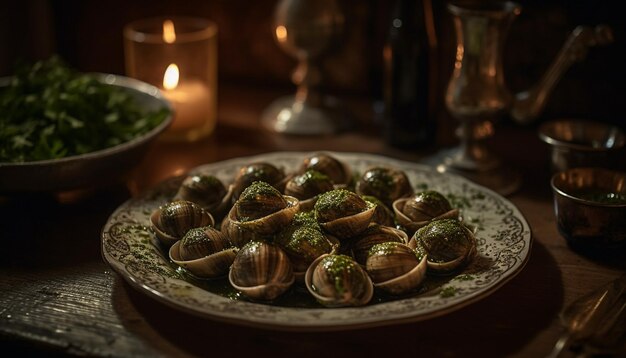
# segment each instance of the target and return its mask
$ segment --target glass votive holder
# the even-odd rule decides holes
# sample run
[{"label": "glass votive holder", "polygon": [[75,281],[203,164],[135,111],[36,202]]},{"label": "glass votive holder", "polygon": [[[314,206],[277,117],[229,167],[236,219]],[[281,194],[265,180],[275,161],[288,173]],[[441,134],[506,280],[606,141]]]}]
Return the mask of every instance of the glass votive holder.
[{"label": "glass votive holder", "polygon": [[214,130],[217,118],[217,24],[202,18],[184,17],[165,17],[138,20],[127,24],[124,29],[124,47],[126,72],[129,76],[157,86],[171,103],[174,110],[174,119],[171,126],[161,135],[163,140],[192,142],[210,135]]}]

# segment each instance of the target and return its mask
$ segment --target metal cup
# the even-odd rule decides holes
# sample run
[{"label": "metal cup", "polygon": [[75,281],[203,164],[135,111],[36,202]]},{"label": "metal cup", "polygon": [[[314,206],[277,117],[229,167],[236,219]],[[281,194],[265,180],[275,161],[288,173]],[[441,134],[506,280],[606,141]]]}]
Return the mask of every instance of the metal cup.
[{"label": "metal cup", "polygon": [[626,201],[622,198],[626,197],[626,173],[600,168],[574,168],[553,175],[551,182],[558,228],[569,244],[575,248],[587,250],[610,250],[618,248],[622,250],[626,248]]},{"label": "metal cup", "polygon": [[559,172],[578,167],[599,167],[617,169],[622,169],[623,162],[616,158],[625,142],[625,135],[618,127],[599,122],[581,120],[565,119],[544,123],[539,130],[539,138],[551,146],[551,164],[553,173]]}]

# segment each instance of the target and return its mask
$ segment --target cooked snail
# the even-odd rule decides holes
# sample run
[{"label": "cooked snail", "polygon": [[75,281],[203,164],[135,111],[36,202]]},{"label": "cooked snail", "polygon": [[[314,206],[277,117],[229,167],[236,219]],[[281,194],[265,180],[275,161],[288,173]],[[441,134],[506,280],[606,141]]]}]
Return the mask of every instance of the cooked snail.
[{"label": "cooked snail", "polygon": [[370,195],[377,198],[390,207],[394,201],[400,198],[409,196],[413,194],[413,190],[406,174],[402,171],[391,168],[378,166],[367,169],[356,183],[356,192],[361,195]]},{"label": "cooked snail", "polygon": [[200,206],[214,215],[218,210],[221,211],[228,207],[228,200],[224,200],[227,195],[227,190],[223,183],[217,178],[211,175],[189,175],[184,179],[173,200],[184,200],[192,202]]},{"label": "cooked snail", "polygon": [[373,295],[373,284],[367,273],[349,256],[341,255],[322,255],[313,262],[308,269],[305,275],[305,284],[308,290],[322,305],[330,307],[359,306],[367,304],[371,299]]},{"label": "cooked snail", "polygon": [[169,256],[172,261],[191,272],[195,276],[203,278],[218,278],[226,275],[238,251],[221,232],[210,226],[190,229],[185,235],[170,248]]},{"label": "cooked snail", "polygon": [[375,211],[372,218],[372,222],[382,225],[391,227],[395,226],[395,217],[393,212],[390,208],[377,198],[373,196],[365,195],[360,196],[370,205],[375,205],[376,207]]},{"label": "cooked snail", "polygon": [[232,199],[237,200],[243,191],[255,181],[263,181],[273,186],[282,192],[287,178],[284,172],[271,164],[263,162],[258,162],[247,165],[240,168],[236,176],[232,185]]},{"label": "cooked snail", "polygon": [[258,235],[269,235],[277,232],[286,225],[289,224],[299,209],[299,203],[297,199],[293,197],[283,195],[276,189],[267,183],[263,182],[257,181],[244,190],[229,213],[228,218],[230,221],[230,225],[235,225],[241,229],[247,231],[252,232]]},{"label": "cooked snail", "polygon": [[375,287],[396,295],[403,294],[416,289],[424,280],[426,276],[427,266],[426,256],[421,256],[414,250],[405,244],[397,242],[387,242],[373,245],[368,253],[365,267],[373,282]]},{"label": "cooked snail", "polygon": [[412,235],[416,230],[424,226],[434,220],[449,218],[457,218],[459,214],[458,209],[453,208],[447,199],[439,192],[432,190],[427,190],[416,194],[408,198],[403,198],[396,200],[393,204],[393,209],[395,213],[398,224],[407,230]]},{"label": "cooked snail", "polygon": [[428,267],[433,273],[448,274],[468,263],[473,259],[477,251],[476,244],[476,240],[472,231],[456,219],[440,219],[432,222],[418,230],[411,239],[409,243],[410,247],[422,252],[427,255]]},{"label": "cooked snail", "polygon": [[283,249],[290,259],[297,278],[303,278],[305,272],[310,265],[315,259],[324,254],[329,254],[335,252],[339,242],[333,242],[317,228],[313,226],[308,226],[304,225],[293,229],[289,228],[276,237],[275,243]]},{"label": "cooked snail", "polygon": [[367,229],[358,235],[350,245],[350,250],[352,255],[359,264],[365,265],[369,252],[369,251],[374,245],[389,242],[396,242],[405,244],[408,243],[408,239],[407,235],[404,231],[391,227],[379,225],[370,225]]},{"label": "cooked snail", "polygon": [[171,245],[182,238],[189,229],[206,226],[213,226],[215,223],[212,215],[196,204],[188,201],[179,200],[165,204],[153,212],[150,218],[152,227],[156,235],[160,242],[167,246]]},{"label": "cooked snail", "polygon": [[368,205],[360,196],[353,192],[343,189],[336,189],[331,191],[321,194],[315,204],[314,209],[315,217],[325,231],[337,237],[340,241],[344,241],[358,234],[366,229],[370,223],[376,207]]},{"label": "cooked snail", "polygon": [[295,197],[300,200],[301,210],[307,210],[312,208],[318,195],[320,194],[334,189],[333,183],[328,176],[312,169],[310,169],[301,174],[293,176],[286,184],[284,194]]},{"label": "cooked snail", "polygon": [[335,185],[339,188],[345,188],[350,185],[352,178],[352,173],[350,168],[345,164],[329,154],[323,153],[318,153],[305,159],[300,169],[300,172],[304,172],[310,169],[315,170],[328,176]]},{"label": "cooked snail", "polygon": [[276,245],[263,240],[254,240],[245,245],[239,251],[236,256],[230,269],[229,280],[232,286],[246,296],[254,299],[265,300],[272,300],[276,298],[286,291],[293,283],[295,279],[291,263],[286,253]]}]

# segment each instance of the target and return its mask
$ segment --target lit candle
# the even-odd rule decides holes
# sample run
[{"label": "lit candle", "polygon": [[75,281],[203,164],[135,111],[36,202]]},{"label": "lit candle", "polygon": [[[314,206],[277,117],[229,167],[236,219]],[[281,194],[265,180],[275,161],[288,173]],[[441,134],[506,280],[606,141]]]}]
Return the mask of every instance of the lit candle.
[{"label": "lit candle", "polygon": [[164,74],[163,80],[164,96],[171,102],[175,112],[175,117],[170,129],[173,132],[189,132],[196,128],[206,128],[209,121],[209,113],[211,106],[211,97],[209,89],[202,81],[190,79],[179,83],[180,73],[177,64],[170,64],[167,68]]},{"label": "lit candle", "polygon": [[169,20],[165,20],[163,23],[163,38],[164,42],[170,44],[175,42],[176,40],[176,34],[174,25],[173,21]]},{"label": "lit candle", "polygon": [[174,119],[171,125],[159,138],[166,141],[183,141],[192,142],[208,136],[213,132],[217,121],[217,27],[214,23],[201,18],[185,17],[175,17],[168,19],[157,18],[138,20],[127,25],[124,30],[126,67],[129,76],[145,81],[160,88],[163,95],[171,104]]}]

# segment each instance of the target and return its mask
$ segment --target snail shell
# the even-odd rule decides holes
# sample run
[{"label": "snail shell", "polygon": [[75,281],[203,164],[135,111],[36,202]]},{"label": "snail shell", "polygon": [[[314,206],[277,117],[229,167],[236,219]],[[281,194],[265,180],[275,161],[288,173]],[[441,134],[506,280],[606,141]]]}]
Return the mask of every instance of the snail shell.
[{"label": "snail shell", "polygon": [[240,249],[235,258],[230,270],[229,277],[229,281],[233,287],[249,298],[263,300],[272,300],[284,293],[293,283],[295,279],[290,261],[286,253],[276,245],[263,240],[255,240],[250,242]]},{"label": "snail shell", "polygon": [[256,181],[244,190],[237,201],[234,206],[237,219],[241,221],[255,220],[279,211],[288,206],[287,202],[281,193],[276,189],[267,183],[260,181]]},{"label": "snail shell", "polygon": [[262,162],[248,164],[240,168],[233,182],[231,190],[232,190],[232,200],[236,201],[244,190],[254,182],[257,181],[263,181],[273,186],[281,192],[283,191],[287,178],[284,172],[271,164]]},{"label": "snail shell", "polygon": [[359,306],[367,304],[371,299],[373,295],[373,285],[371,280],[367,274],[358,263],[348,256],[332,254],[319,256],[310,266],[305,275],[305,284],[308,290],[316,299],[321,304],[328,307]]},{"label": "snail shell", "polygon": [[329,238],[322,233],[320,229],[314,226],[306,225],[294,228],[288,228],[282,232],[276,238],[274,242],[282,248],[288,256],[291,261],[297,280],[303,280],[305,272],[313,261],[318,257],[324,254],[335,253],[340,243],[335,239]]},{"label": "snail shell", "polygon": [[414,193],[408,178],[404,172],[396,169],[378,166],[367,169],[356,184],[356,192],[361,195],[370,195],[376,197],[386,205],[390,207],[394,201],[400,198],[409,196]]},{"label": "snail shell", "polygon": [[206,226],[213,226],[215,223],[212,215],[193,202],[178,200],[165,204],[153,212],[150,218],[152,227],[156,235],[160,242],[167,246],[171,246],[175,242],[181,239],[189,229]]},{"label": "snail shell", "polygon": [[376,197],[367,195],[363,195],[362,197],[365,201],[371,205],[375,205],[376,207],[375,211],[372,218],[372,222],[382,225],[391,227],[395,226],[395,217],[393,211],[386,205]]},{"label": "snail shell", "polygon": [[352,178],[352,173],[350,167],[329,154],[323,153],[317,153],[304,160],[300,169],[302,173],[310,169],[315,170],[328,176],[337,188],[345,188],[350,185]]},{"label": "snail shell", "polygon": [[391,227],[371,224],[364,232],[359,234],[351,245],[351,251],[352,255],[359,264],[364,265],[365,266],[369,251],[374,245],[389,242],[396,242],[406,244],[409,240],[407,235],[404,231]]},{"label": "snail shell", "polygon": [[201,278],[218,278],[226,275],[238,251],[221,232],[210,226],[195,228],[188,231],[183,238],[172,245],[169,251],[169,256],[172,261],[191,272],[194,275]]},{"label": "snail shell", "polygon": [[259,235],[251,231],[245,230],[236,225],[232,223],[227,215],[222,221],[220,228],[221,232],[227,237],[234,246],[241,248],[247,243],[255,239],[262,239],[266,238],[266,235]]},{"label": "snail shell", "polygon": [[400,198],[393,203],[393,208],[398,224],[407,230],[411,236],[418,229],[435,220],[450,218],[458,218],[459,214],[459,210],[451,207],[450,203],[441,193],[432,190],[428,190],[416,194],[408,198]]},{"label": "snail shell", "polygon": [[338,238],[340,241],[344,241],[358,234],[366,229],[370,223],[375,210],[375,206],[370,206],[360,197],[356,193],[343,189],[336,189],[320,195],[314,207],[315,216],[323,230]]},{"label": "snail shell", "polygon": [[333,183],[328,176],[312,169],[310,169],[302,174],[293,176],[286,184],[284,194],[295,197],[300,200],[301,210],[308,210],[312,208],[318,195],[320,194],[334,189]]},{"label": "snail shell", "polygon": [[448,274],[470,262],[476,256],[477,250],[475,237],[472,231],[456,219],[440,219],[432,222],[418,230],[413,236],[409,242],[408,246],[418,251],[422,252],[428,256],[428,269],[434,273],[443,274]]},{"label": "snail shell", "polygon": [[249,231],[261,236],[275,233],[290,223],[299,209],[299,200],[293,197],[281,195],[277,190],[266,183],[262,182],[255,182],[244,191],[228,214],[230,225],[237,225],[241,230]]},{"label": "snail shell", "polygon": [[373,245],[368,253],[365,267],[373,282],[374,286],[395,295],[403,294],[416,289],[424,280],[426,276],[427,266],[426,255],[420,257],[415,250],[403,243],[395,242],[387,242]]},{"label": "snail shell", "polygon": [[[243,229],[239,226],[232,223],[227,215],[222,221],[220,228],[222,232],[226,235],[235,246],[242,247],[247,243],[255,239],[264,239],[271,240],[274,233],[268,234],[260,234],[247,230]],[[312,212],[297,212],[294,216],[287,229],[281,230],[283,231],[306,225],[313,226],[318,230],[322,230],[315,218]]]},{"label": "snail shell", "polygon": [[221,217],[228,210],[230,202],[230,196],[224,184],[217,178],[211,175],[189,175],[184,179],[173,200],[184,200],[192,202],[200,206],[209,212],[215,217]]}]

